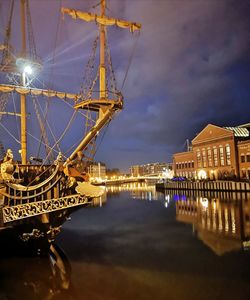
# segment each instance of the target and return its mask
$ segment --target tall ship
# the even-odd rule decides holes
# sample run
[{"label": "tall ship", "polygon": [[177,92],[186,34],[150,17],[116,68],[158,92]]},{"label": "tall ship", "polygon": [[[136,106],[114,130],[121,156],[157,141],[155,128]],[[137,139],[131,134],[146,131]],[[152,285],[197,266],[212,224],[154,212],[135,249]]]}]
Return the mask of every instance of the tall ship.
[{"label": "tall ship", "polygon": [[[10,0],[1,7],[2,12],[9,5],[9,13],[7,24],[3,30],[4,38],[0,46],[0,69],[1,73],[0,96],[0,153],[1,157],[0,166],[0,232],[9,228],[14,228],[23,241],[42,239],[52,241],[72,212],[85,206],[93,205],[95,199],[103,194],[103,189],[90,183],[87,167],[93,160],[96,150],[96,140],[118,112],[123,108],[123,97],[117,86],[107,36],[107,29],[112,26],[128,30],[132,33],[138,34],[141,28],[140,24],[114,18],[107,15],[107,8],[105,0],[94,6],[99,12],[85,12],[71,8],[59,7],[65,23],[70,18],[84,26],[88,26],[87,22],[94,22],[97,27],[97,35],[93,42],[92,51],[85,67],[80,89],[75,93],[47,88],[37,80],[39,72],[43,69],[43,64],[37,53],[32,25],[32,16],[29,0]],[[72,110],[72,114],[59,136],[53,132],[53,127],[49,123],[49,117],[52,111],[54,123],[58,123],[62,129],[64,120],[52,105],[54,100]],[[77,135],[81,134],[80,140],[72,144],[67,151],[63,151],[60,144],[67,136],[69,130],[77,117],[82,119],[82,127],[76,126]],[[7,136],[16,143],[15,149],[9,146]],[[21,44],[19,48],[11,43],[18,38]],[[37,143],[38,150],[34,156],[34,143]],[[37,135],[31,134],[31,130],[37,130]],[[15,126],[17,127],[17,134],[12,133]],[[13,19],[18,20],[19,24],[14,24]],[[35,119],[38,125],[32,125]]]}]

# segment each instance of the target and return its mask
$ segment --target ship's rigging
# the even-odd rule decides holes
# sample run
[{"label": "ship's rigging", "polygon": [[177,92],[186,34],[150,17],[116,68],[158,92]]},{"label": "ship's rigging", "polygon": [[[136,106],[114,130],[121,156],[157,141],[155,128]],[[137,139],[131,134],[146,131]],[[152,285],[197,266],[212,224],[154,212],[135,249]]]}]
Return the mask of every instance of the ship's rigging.
[{"label": "ship's rigging", "polygon": [[[96,38],[94,40],[91,54],[85,68],[81,87],[79,94],[72,94],[54,91],[49,89],[39,89],[35,88],[28,75],[20,74],[16,61],[20,64],[25,64],[29,59],[35,67],[41,67],[40,61],[37,55],[34,36],[33,32],[29,1],[20,0],[22,39],[22,45],[21,56],[15,61],[17,56],[10,44],[11,38],[11,29],[15,0],[10,1],[10,10],[8,23],[6,28],[2,54],[1,66],[1,70],[6,72],[10,70],[12,75],[11,81],[0,85],[1,98],[0,103],[0,118],[11,112],[6,112],[7,102],[10,94],[16,92],[20,94],[21,101],[21,113],[13,112],[16,118],[20,117],[21,121],[21,148],[22,164],[27,164],[27,134],[32,135],[27,131],[26,95],[30,95],[34,110],[40,129],[39,145],[36,156],[41,156],[41,145],[44,145],[46,153],[44,163],[51,162],[55,158],[53,154],[57,153],[61,150],[59,142],[64,135],[64,131],[58,139],[49,124],[48,117],[49,101],[47,100],[46,106],[42,108],[37,98],[38,96],[51,97],[58,97],[76,109],[77,112],[84,116],[85,122],[85,128],[83,133],[86,137],[94,127],[99,117],[106,117],[105,124],[114,114],[104,116],[106,112],[112,107],[113,111],[119,110],[122,106],[122,98],[121,94],[118,90],[113,68],[107,34],[106,26],[110,26],[115,25],[119,27],[126,28],[133,32],[141,28],[139,24],[112,18],[106,16],[106,2],[102,1],[94,7],[101,6],[101,14],[99,15],[66,8],[61,8],[61,1],[60,7],[63,14],[67,14],[74,17],[88,22],[95,21],[99,28]],[[85,151],[87,160],[91,160],[96,152],[95,141],[98,134],[97,130],[95,134],[91,133],[87,143],[82,143],[82,147],[77,147],[78,151]],[[100,51],[98,64],[97,53],[98,45]],[[75,150],[70,157],[73,158],[76,154]],[[72,105],[67,99],[74,100]],[[65,158],[67,154],[69,147],[64,153]],[[53,144],[49,143],[52,136]],[[57,28],[57,34],[61,29]],[[58,25],[60,28],[61,20]]]}]

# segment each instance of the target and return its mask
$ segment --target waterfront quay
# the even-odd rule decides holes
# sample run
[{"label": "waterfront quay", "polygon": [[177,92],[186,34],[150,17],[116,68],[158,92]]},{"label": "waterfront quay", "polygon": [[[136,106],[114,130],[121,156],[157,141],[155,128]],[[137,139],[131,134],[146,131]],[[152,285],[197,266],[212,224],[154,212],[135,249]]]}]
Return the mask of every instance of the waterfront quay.
[{"label": "waterfront quay", "polygon": [[245,192],[250,192],[250,182],[246,182],[224,181],[180,181],[176,182],[172,181],[166,181],[168,182],[156,183],[156,188],[158,189],[175,190],[187,190],[208,191],[226,191]]}]

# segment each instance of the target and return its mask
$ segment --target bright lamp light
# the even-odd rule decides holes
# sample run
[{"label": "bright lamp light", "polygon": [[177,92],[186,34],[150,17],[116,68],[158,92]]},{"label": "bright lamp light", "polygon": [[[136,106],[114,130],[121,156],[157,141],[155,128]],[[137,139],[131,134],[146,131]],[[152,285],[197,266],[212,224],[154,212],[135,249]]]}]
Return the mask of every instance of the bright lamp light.
[{"label": "bright lamp light", "polygon": [[31,75],[33,72],[33,71],[30,65],[26,65],[24,68],[24,73],[29,74],[27,75]]}]

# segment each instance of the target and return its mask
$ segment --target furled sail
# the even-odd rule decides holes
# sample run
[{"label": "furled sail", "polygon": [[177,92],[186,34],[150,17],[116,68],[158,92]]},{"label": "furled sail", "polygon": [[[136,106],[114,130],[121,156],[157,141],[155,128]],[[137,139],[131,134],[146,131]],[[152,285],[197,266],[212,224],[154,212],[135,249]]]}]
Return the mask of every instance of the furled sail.
[{"label": "furled sail", "polygon": [[34,96],[38,96],[55,97],[62,99],[68,99],[76,101],[80,99],[81,97],[80,95],[76,94],[60,92],[52,90],[40,89],[33,88],[20,86],[12,85],[0,84],[0,92],[4,93],[17,92],[17,93],[25,95],[30,94]]},{"label": "furled sail", "polygon": [[62,13],[64,14],[65,13],[69,14],[72,18],[76,19],[78,18],[87,21],[87,22],[94,21],[102,25],[109,26],[115,25],[122,28],[128,28],[132,32],[136,31],[141,29],[141,24],[122,20],[109,17],[105,16],[99,16],[96,14],[94,14],[68,8],[62,8]]}]

